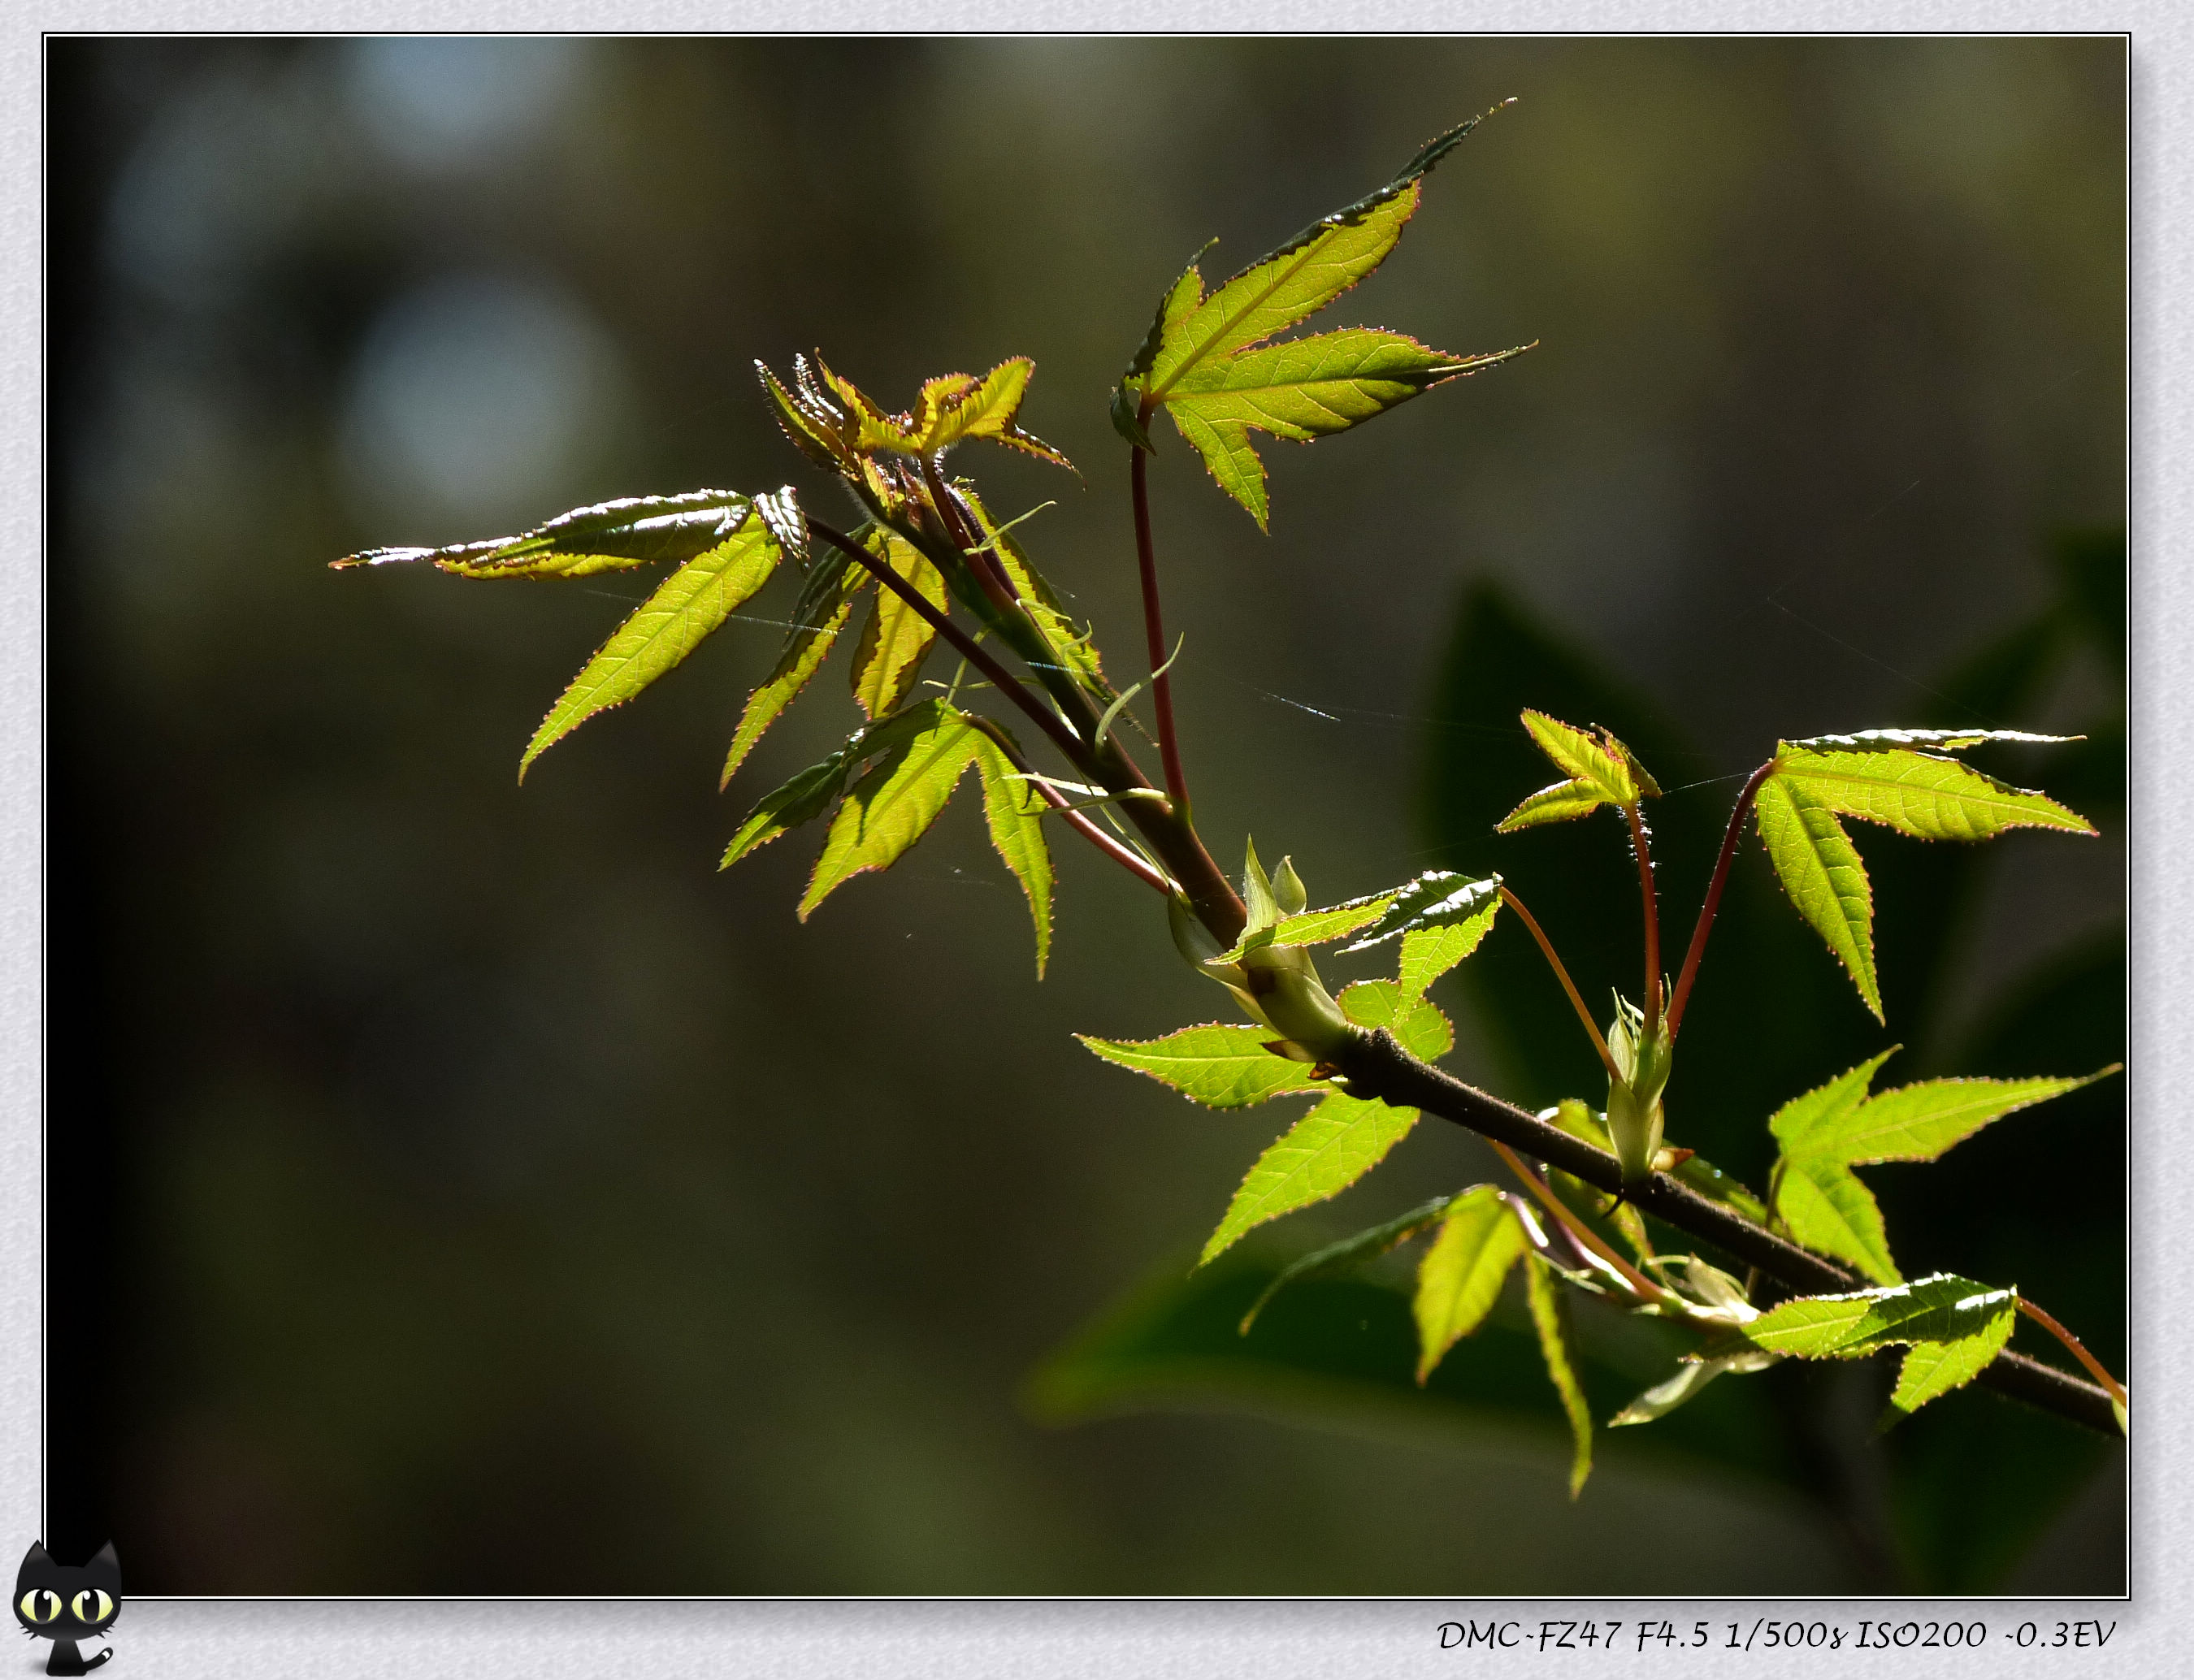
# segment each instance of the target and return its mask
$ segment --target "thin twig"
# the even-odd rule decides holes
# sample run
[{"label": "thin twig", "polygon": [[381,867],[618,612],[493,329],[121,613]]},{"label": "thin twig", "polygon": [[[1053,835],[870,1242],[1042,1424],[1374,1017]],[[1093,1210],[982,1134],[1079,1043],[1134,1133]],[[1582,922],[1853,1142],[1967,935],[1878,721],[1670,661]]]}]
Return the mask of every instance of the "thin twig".
[{"label": "thin twig", "polygon": [[1759,789],[1775,766],[1772,759],[1754,771],[1740,792],[1726,832],[1718,860],[1668,1010],[1668,1031],[1672,1041],[1675,1037],[1704,951],[1742,833],[1744,819],[1752,808]]},{"label": "thin twig", "polygon": [[2127,1390],[2084,1345],[2081,1340],[2056,1319],[2022,1294],[2018,1300],[2018,1310],[2058,1339],[2122,1406],[2129,1406]]},{"label": "thin twig", "polygon": [[1080,745],[1065,724],[1037,701],[1027,689],[910,582],[846,536],[809,515],[807,519],[809,530],[864,568],[915,610],[931,627],[1038,725],[1073,761],[1080,763]]},{"label": "thin twig", "polygon": [[[1147,492],[1147,450],[1137,446],[1131,450],[1131,490],[1148,653],[1152,672],[1153,701],[1167,791],[1179,808],[1187,809],[1187,796],[1173,710],[1169,677],[1165,671],[1165,639],[1157,581]],[[1152,416],[1146,398],[1139,416],[1139,423],[1146,428]]]},{"label": "thin twig", "polygon": [[1646,1278],[1573,1214],[1548,1184],[1525,1165],[1505,1144],[1491,1140],[1491,1146],[1529,1190],[1579,1242],[1611,1266],[1641,1299],[1659,1303],[1668,1299],[1669,1292]]},{"label": "thin twig", "polygon": [[969,714],[969,721],[985,734],[1029,783],[1069,825],[1114,861],[1169,898],[1179,890],[1175,884],[1130,848],[1105,833],[1079,811],[1040,773],[1036,772],[1000,726],[992,719]]},{"label": "thin twig", "polygon": [[1600,1031],[1583,1002],[1567,971],[1539,924],[1513,892],[1505,886],[1500,888],[1500,897],[1524,920],[1561,983],[1611,1079],[1620,1081],[1623,1076]]}]

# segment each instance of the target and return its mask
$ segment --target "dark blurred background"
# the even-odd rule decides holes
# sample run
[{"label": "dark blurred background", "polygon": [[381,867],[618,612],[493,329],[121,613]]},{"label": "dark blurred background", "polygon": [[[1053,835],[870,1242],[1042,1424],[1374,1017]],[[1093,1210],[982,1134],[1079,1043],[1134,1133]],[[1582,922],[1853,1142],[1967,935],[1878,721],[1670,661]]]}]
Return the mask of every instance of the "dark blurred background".
[{"label": "dark blurred background", "polygon": [[[325,568],[355,548],[495,535],[606,495],[818,483],[770,424],[750,367],[808,347],[889,402],[931,374],[1035,357],[1025,423],[1076,459],[1087,484],[998,450],[956,457],[1005,512],[1057,498],[1020,532],[1132,675],[1136,639],[1125,465],[1105,398],[1181,261],[1215,233],[1214,278],[1384,180],[1431,133],[1515,95],[1437,174],[1396,259],[1333,312],[1467,353],[1540,340],[1530,356],[1311,450],[1272,445],[1273,534],[1264,539],[1167,433],[1153,491],[1198,815],[1221,854],[1291,852],[1322,903],[1445,862],[1507,872],[1600,995],[1629,974],[1634,901],[1576,885],[1623,861],[1612,829],[1491,840],[1485,824],[1548,776],[1516,753],[1515,705],[1574,703],[1629,731],[1663,782],[1663,890],[1685,926],[1738,778],[1783,736],[1918,721],[2087,728],[2088,748],[1989,765],[2095,816],[2099,843],[2019,833],[1958,861],[1863,829],[1881,900],[1886,1035],[1749,857],[1688,1033],[1671,1132],[1758,1180],[1775,1104],[1892,1041],[1885,1085],[1944,1072],[2086,1072],[2122,1050],[2123,42],[2118,41],[52,40],[48,43],[49,1542],[84,1550],[112,1534],[140,1593],[1799,1591],[1881,1585],[2116,1590],[2123,1459],[1967,1393],[1875,1443],[1867,1369],[1749,1378],[1793,1447],[1727,1464],[1625,1431],[1575,1507],[1551,1415],[1458,1406],[1437,1430],[1305,1386],[1175,1388],[1071,1426],[1025,1396],[1031,1370],[1140,1281],[1176,1278],[1280,1115],[1209,1115],[1087,1058],[1069,1033],[1146,1037],[1219,1012],[1219,995],[1180,967],[1146,891],[1066,845],[1054,972],[1032,983],[1025,909],[964,799],[918,852],[795,924],[807,836],[718,876],[712,863],[747,802],[832,744],[853,715],[836,662],[726,796],[713,783],[738,707],[772,658],[791,597],[766,594],[640,704],[595,720],[514,783],[531,725],[649,580],[500,587]],[[2007,1121],[1940,1167],[1872,1172],[1910,1274],[1948,1265],[2025,1288],[2122,1360],[2122,1089],[2116,1084]],[[1498,935],[1452,995],[1460,1069],[1525,1100],[1595,1092],[1544,976]],[[1478,1170],[1461,1134],[1427,1125],[1360,1190],[1293,1222],[1283,1253],[1378,1219]]]}]

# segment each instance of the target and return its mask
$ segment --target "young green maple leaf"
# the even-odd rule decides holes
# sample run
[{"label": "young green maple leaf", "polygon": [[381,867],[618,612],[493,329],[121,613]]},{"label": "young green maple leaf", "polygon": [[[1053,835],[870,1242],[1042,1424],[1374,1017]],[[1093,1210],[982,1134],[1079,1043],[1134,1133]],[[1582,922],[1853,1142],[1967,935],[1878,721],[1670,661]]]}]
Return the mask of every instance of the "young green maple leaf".
[{"label": "young green maple leaf", "polygon": [[2097,832],[2085,819],[2041,793],[2012,786],[1968,767],[1950,754],[1986,743],[2043,744],[2071,739],[2013,731],[1923,731],[1888,728],[1779,743],[1755,794],[1755,816],[1763,843],[1790,900],[1847,969],[1870,1012],[1884,1019],[1873,949],[1871,887],[1863,864],[1839,817],[1855,817],[1921,840],[1984,841],[2014,827],[2036,827],[2091,836]]},{"label": "young green maple leaf", "polygon": [[1253,429],[1298,442],[1347,430],[1444,381],[1505,362],[1532,347],[1460,357],[1437,351],[1403,335],[1376,329],[1347,329],[1278,343],[1266,342],[1331,302],[1377,267],[1393,248],[1418,204],[1423,178],[1482,120],[1475,117],[1429,141],[1393,180],[1367,197],[1320,220],[1206,295],[1198,263],[1192,262],[1162,300],[1149,332],[1114,394],[1114,426],[1134,447],[1149,450],[1148,417],[1166,411],[1218,483],[1265,529],[1269,519],[1264,467],[1248,436]]},{"label": "young green maple leaf", "polygon": [[2008,1080],[1972,1078],[1938,1079],[1869,1095],[1873,1075],[1894,1051],[1894,1046],[1783,1105],[1768,1123],[1782,1150],[1775,1173],[1774,1210],[1796,1241],[1855,1265],[1876,1283],[1892,1287],[1903,1282],[1888,1246],[1881,1212],[1870,1190],[1850,1169],[1887,1162],[1932,1161],[1996,1119],[2080,1088],[2116,1070],[2115,1065],[2084,1077],[2037,1077]]},{"label": "young green maple leaf", "polygon": [[1508,833],[1545,823],[1575,819],[1609,804],[1624,807],[1635,805],[1644,797],[1659,797],[1662,791],[1630,749],[1604,728],[1596,735],[1528,708],[1520,716],[1527,731],[1546,755],[1569,778],[1531,794],[1496,827],[1496,833]]}]

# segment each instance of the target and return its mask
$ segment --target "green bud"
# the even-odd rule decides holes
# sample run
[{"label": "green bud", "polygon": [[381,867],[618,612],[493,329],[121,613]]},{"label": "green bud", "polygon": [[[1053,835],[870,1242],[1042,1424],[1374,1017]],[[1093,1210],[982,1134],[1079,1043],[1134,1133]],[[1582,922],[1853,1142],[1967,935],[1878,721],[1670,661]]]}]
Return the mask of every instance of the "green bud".
[{"label": "green bud", "polygon": [[1277,908],[1282,916],[1299,915],[1307,909],[1307,889],[1292,865],[1291,857],[1284,857],[1281,863],[1271,876],[1270,889]]},{"label": "green bud", "polygon": [[1243,959],[1241,969],[1261,1018],[1285,1038],[1304,1046],[1320,1061],[1331,1061],[1361,1035],[1361,1029],[1347,1019],[1320,981],[1306,948],[1289,946],[1265,946],[1249,951]]},{"label": "green bud", "polygon": [[1607,1126],[1626,1186],[1640,1183],[1651,1177],[1666,1122],[1662,1098],[1669,1075],[1672,1046],[1665,1020],[1659,1023],[1653,1041],[1645,1042],[1643,1012],[1617,995],[1615,1018],[1607,1034],[1608,1048],[1622,1077],[1610,1079],[1606,1115]]},{"label": "green bud", "polygon": [[1254,934],[1272,927],[1278,920],[1279,913],[1267,875],[1259,862],[1252,840],[1247,846],[1241,890],[1247,917],[1245,931]]}]

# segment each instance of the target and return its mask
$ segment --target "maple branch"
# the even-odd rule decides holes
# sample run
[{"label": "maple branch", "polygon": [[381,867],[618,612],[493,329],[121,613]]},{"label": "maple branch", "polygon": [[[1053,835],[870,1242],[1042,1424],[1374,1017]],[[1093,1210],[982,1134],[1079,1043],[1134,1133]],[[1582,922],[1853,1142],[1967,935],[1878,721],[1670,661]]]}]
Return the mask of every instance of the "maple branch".
[{"label": "maple branch", "polygon": [[[1433,1114],[1628,1200],[1640,1210],[1751,1266],[1797,1293],[1847,1293],[1863,1287],[1847,1270],[1764,1229],[1661,1172],[1627,1188],[1614,1155],[1415,1058],[1387,1029],[1358,1033],[1332,1058],[1352,1093]],[[2122,1438],[2108,1390],[2007,1349],[1975,1378],[1982,1385],[2115,1439]]]},{"label": "maple branch", "polygon": [[811,515],[805,519],[809,530],[864,568],[909,605],[926,622],[1045,731],[1073,763],[1082,762],[1081,744],[1065,724],[1040,703],[1019,680],[913,585],[852,539]]},{"label": "maple branch", "polygon": [[1169,897],[1176,890],[1175,884],[1131,848],[1102,830],[1079,811],[1050,781],[1034,770],[1001,725],[992,719],[970,713],[968,720],[988,737],[1008,760],[1065,823],[1117,863]]}]

